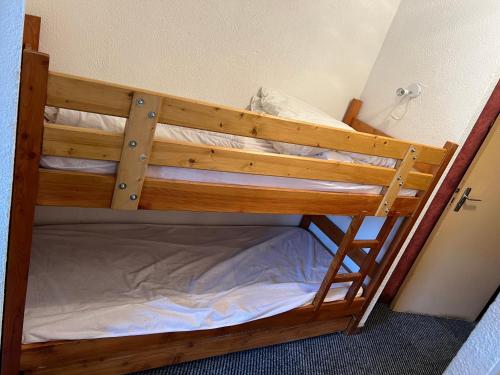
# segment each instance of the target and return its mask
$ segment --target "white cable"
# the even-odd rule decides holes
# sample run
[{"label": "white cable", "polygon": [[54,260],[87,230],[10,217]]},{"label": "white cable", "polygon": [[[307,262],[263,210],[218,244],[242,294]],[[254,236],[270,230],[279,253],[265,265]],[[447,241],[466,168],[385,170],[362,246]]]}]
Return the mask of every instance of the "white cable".
[{"label": "white cable", "polygon": [[[390,114],[390,117],[398,121],[402,119],[407,114],[409,106],[409,104],[412,98],[406,95],[401,98],[400,102],[397,106],[397,107],[393,109]],[[406,102],[403,113],[400,115],[399,116],[395,114],[395,112],[403,103],[405,99],[407,99]]]}]

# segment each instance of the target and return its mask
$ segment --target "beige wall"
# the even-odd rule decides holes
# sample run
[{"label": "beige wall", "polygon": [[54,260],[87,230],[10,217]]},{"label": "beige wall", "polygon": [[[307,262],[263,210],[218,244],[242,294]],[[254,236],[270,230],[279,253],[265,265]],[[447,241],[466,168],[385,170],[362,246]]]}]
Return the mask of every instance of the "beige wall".
[{"label": "beige wall", "polygon": [[54,70],[97,78],[240,107],[247,106],[250,97],[263,85],[281,89],[303,99],[340,118],[350,98],[360,95],[400,0],[368,1],[320,0],[316,1],[222,0],[203,1],[197,0],[105,0],[26,0],[26,12],[42,16],[41,50],[51,54],[51,66]]},{"label": "beige wall", "polygon": [[[26,0],[26,12],[42,16],[41,50],[51,54],[51,70],[74,74],[241,107],[245,107],[258,88],[265,85],[283,90],[320,108],[340,119],[349,100],[360,95],[396,10],[400,0],[365,1],[323,0],[314,1],[222,0],[218,1],[172,0],[167,1],[103,0]],[[37,210],[37,223],[99,220],[114,221],[139,221],[201,223],[232,223],[296,224],[299,218],[281,216],[188,214],[172,216],[165,213],[142,213],[126,214],[107,211],[79,210],[59,210],[43,208]]]},{"label": "beige wall", "polygon": [[[394,137],[410,139],[440,146],[447,140],[463,144],[500,76],[500,3],[496,0],[429,0],[423,1],[403,0],[400,5],[361,97],[365,103],[360,114],[361,118]],[[417,81],[423,85],[423,94],[411,103],[406,116],[398,122],[388,116],[399,100],[395,94],[395,90]],[[383,289],[393,270],[391,269],[378,292]],[[393,266],[397,263],[406,247],[405,243]]]},{"label": "beige wall", "polygon": [[[403,0],[394,19],[361,97],[365,102],[359,117],[391,135],[441,147],[447,141],[461,143],[469,132],[500,76],[500,2],[496,0],[431,0],[421,1]],[[401,99],[394,94],[397,87],[405,87],[414,82],[422,83],[423,89],[422,95],[411,102],[406,115],[399,122],[390,117],[390,113]],[[396,111],[396,115],[404,113],[403,106]]]}]

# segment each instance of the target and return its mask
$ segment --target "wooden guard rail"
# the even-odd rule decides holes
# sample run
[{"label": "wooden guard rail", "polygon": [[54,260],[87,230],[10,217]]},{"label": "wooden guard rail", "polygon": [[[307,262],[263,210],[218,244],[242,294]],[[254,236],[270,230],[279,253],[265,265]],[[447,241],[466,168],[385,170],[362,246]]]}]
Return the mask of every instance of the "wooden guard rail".
[{"label": "wooden guard rail", "polygon": [[[50,72],[48,82],[47,105],[64,108],[124,117],[128,117],[134,93],[138,91],[148,93],[163,98],[158,117],[158,122],[211,131],[255,138],[368,154],[399,159],[403,159],[409,147],[412,143],[400,140],[368,134],[347,131],[326,126],[285,119],[178,97],[145,91],[123,86],[56,73]],[[417,148],[421,148],[419,161],[439,166],[446,152],[444,149],[425,145],[413,144]]]},{"label": "wooden guard rail", "polygon": [[[56,73],[49,73],[47,97],[47,105],[129,118],[123,135],[90,129],[81,129],[68,126],[45,124],[43,153],[49,155],[120,161],[111,204],[112,208],[133,209],[148,206],[140,203],[147,164],[221,171],[380,185],[385,188],[382,196],[371,214],[386,216],[397,204],[399,190],[404,187],[424,191],[432,184],[433,174],[410,171],[416,160],[438,166],[446,154],[445,149],[416,144],[376,135],[341,130],[326,126],[284,119],[177,97]],[[194,144],[183,142],[153,139],[156,121],[186,127],[250,137],[395,158],[401,161],[396,169],[285,155],[263,153]],[[152,112],[155,117],[148,117]]]},{"label": "wooden guard rail", "polygon": [[[267,153],[189,143],[178,141],[155,139],[152,146],[152,152],[149,159],[149,164],[156,165],[255,174],[285,177],[292,177],[322,180],[330,180],[389,186],[396,173],[395,169],[373,166],[287,155]],[[52,124],[45,124],[44,131],[43,154],[48,155],[66,157],[72,157],[101,160],[120,161],[123,145],[129,146],[124,140],[124,135],[99,130]],[[433,176],[425,173],[411,172],[405,182],[404,187],[409,189],[426,190],[431,183]]]}]

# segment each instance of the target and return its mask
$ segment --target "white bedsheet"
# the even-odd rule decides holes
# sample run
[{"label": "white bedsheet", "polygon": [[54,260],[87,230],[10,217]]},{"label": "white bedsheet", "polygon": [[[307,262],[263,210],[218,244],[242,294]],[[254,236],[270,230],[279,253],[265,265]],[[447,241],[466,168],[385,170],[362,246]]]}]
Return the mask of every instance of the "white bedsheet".
[{"label": "white bedsheet", "polygon": [[[147,177],[185,181],[242,185],[334,192],[369,194],[380,194],[382,186],[350,183],[343,182],[267,176],[184,168],[156,166],[149,166],[146,173]],[[276,153],[271,142],[252,138],[223,134],[171,125],[158,124],[156,130],[155,137],[224,147],[228,147],[255,151]],[[63,109],[52,109],[48,108],[45,113],[51,122],[80,127],[93,128],[117,133],[123,132],[125,119],[116,117]],[[115,174],[117,162],[47,156],[42,156],[40,163],[42,167],[52,169],[77,171],[102,174]],[[393,167],[396,160],[376,156],[334,151],[334,149],[315,156],[321,159],[387,167]],[[402,189],[399,195],[414,196],[417,191]]]},{"label": "white bedsheet", "polygon": [[[255,175],[240,173],[211,171],[209,170],[198,170],[190,168],[165,167],[161,166],[149,166],[147,170],[146,176],[152,178],[209,183],[215,183],[292,189],[311,190],[315,191],[336,192],[367,194],[380,194],[382,186],[349,183],[334,181],[314,180],[295,178]],[[41,166],[50,169],[67,170],[101,174],[114,174],[118,163],[105,161],[46,156],[41,157]],[[416,192],[413,190],[401,189],[399,196],[414,196]]]},{"label": "white bedsheet", "polygon": [[[237,324],[278,314],[311,302],[332,259],[331,254],[304,229],[287,227],[212,227],[139,224],[81,224],[77,225],[55,225],[35,227],[24,324],[23,343],[29,343],[63,339],[84,339],[206,329]],[[350,283],[334,284],[327,297],[327,301],[339,300],[345,296]]]}]

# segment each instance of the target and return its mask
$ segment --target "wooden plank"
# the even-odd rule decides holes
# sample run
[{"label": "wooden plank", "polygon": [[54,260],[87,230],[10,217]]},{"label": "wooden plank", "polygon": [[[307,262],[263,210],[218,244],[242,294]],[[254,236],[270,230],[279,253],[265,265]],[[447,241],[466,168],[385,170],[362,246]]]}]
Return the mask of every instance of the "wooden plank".
[{"label": "wooden plank", "polygon": [[[371,211],[374,201],[380,202],[380,195],[366,195],[283,189],[218,184],[179,182],[150,179],[146,180],[144,196],[140,203],[140,208],[149,209],[207,211],[264,213],[303,214],[322,214],[326,212],[349,215],[360,212]],[[410,213],[418,202],[417,198],[401,197],[396,201],[400,206],[393,205],[393,209],[402,212]]]},{"label": "wooden plank", "polygon": [[[328,126],[284,119],[243,110],[163,94],[151,93],[163,97],[163,99],[158,121],[193,128],[256,138],[341,150],[402,159],[410,143],[394,139],[338,129]],[[48,104],[53,106],[91,112],[127,117],[133,92],[143,90],[57,73],[50,73],[48,91]],[[446,154],[442,148],[413,144],[421,149],[420,161],[438,165]]]},{"label": "wooden plank", "polygon": [[113,133],[106,131],[95,129],[88,129],[71,126],[45,123],[44,127],[43,144],[43,154],[51,156],[70,157],[98,160],[120,161],[122,148],[124,141],[124,135],[119,133]]},{"label": "wooden plank", "polygon": [[[240,173],[347,182],[388,186],[396,173],[395,169],[295,156],[249,151],[196,144],[186,142],[155,139],[149,164]],[[51,124],[45,124],[43,150],[45,155],[103,160],[120,160],[121,147],[127,143],[123,141],[123,135],[92,129],[84,129],[70,126]],[[425,190],[429,185],[432,179],[432,174],[410,173],[404,187],[421,190]]]},{"label": "wooden plank", "polygon": [[[321,215],[325,214],[354,215],[364,212],[372,216],[380,203],[382,197],[378,195],[351,194],[271,188],[164,180],[146,178],[139,204],[140,209],[163,210],[230,212],[301,214]],[[42,169],[40,173],[40,185],[37,204],[42,205],[81,207],[110,207],[115,182],[115,178],[111,176],[74,172]],[[411,197],[398,197],[392,209],[404,215],[411,215],[420,198]]]},{"label": "wooden plank", "polygon": [[344,273],[338,274],[334,277],[333,282],[334,283],[340,283],[354,281],[359,280],[361,277],[361,273],[357,272],[354,272],[350,273]]},{"label": "wooden plank", "polygon": [[333,259],[324,277],[321,285],[315,296],[312,304],[313,304],[315,311],[319,311],[330,288],[333,282],[338,275],[338,272],[343,262],[345,255],[363,222],[365,215],[358,215],[354,217],[347,231],[342,239]]},{"label": "wooden plank", "polygon": [[23,40],[23,49],[29,49],[33,51],[38,51],[39,47],[39,39],[40,35],[41,19],[40,17],[26,14],[24,19]]},{"label": "wooden plank", "polygon": [[325,303],[317,315],[313,314],[311,305],[298,308],[276,316],[238,325],[208,330],[110,338],[88,340],[60,341],[49,343],[23,345],[22,367],[26,372],[40,374],[62,373],[67,374],[119,374],[203,358],[258,347],[309,337],[345,329],[351,319],[350,315],[358,311],[366,300],[358,297],[350,307],[343,301]]},{"label": "wooden plank", "polygon": [[345,317],[328,321],[310,322],[283,328],[272,327],[260,330],[237,333],[230,335],[212,338],[206,338],[194,341],[179,342],[153,348],[137,348],[135,352],[131,352],[124,355],[116,356],[112,354],[108,356],[101,355],[101,360],[95,359],[86,363],[78,362],[66,365],[62,364],[51,369],[41,369],[37,371],[27,371],[31,374],[99,375],[105,374],[110,375],[114,374],[119,375],[157,367],[175,364],[220,355],[278,344],[346,330],[353,317]]},{"label": "wooden plank", "polygon": [[345,113],[342,121],[346,124],[351,126],[352,127],[357,130],[359,130],[352,125],[354,120],[355,121],[358,115],[362,105],[362,101],[355,98],[351,100]]},{"label": "wooden plank", "polygon": [[17,374],[19,370],[23,322],[31,247],[33,218],[38,185],[38,171],[41,148],[45,102],[46,98],[49,56],[41,53],[24,50],[22,57],[20,84],[18,120],[17,128],[12,197],[10,219],[6,272],[2,335],[1,374]]},{"label": "wooden plank", "polygon": [[386,216],[390,211],[393,203],[397,197],[407,178],[411,170],[420,154],[420,150],[412,145],[410,145],[405,156],[401,162],[389,186],[385,192],[384,197],[379,207],[376,212],[376,216]]},{"label": "wooden plank", "polygon": [[299,227],[304,228],[302,229],[308,230],[311,222],[311,216],[309,215],[303,215],[299,224]]},{"label": "wooden plank", "polygon": [[351,244],[351,249],[355,249],[368,248],[372,248],[378,245],[379,243],[380,242],[376,239],[374,240],[368,240],[364,239],[366,240],[353,240]]},{"label": "wooden plank", "polygon": [[[332,181],[337,181],[388,186],[396,172],[394,169],[327,160],[279,154],[275,154],[201,145],[195,145],[183,142],[174,142],[160,141],[154,143],[154,149],[151,164],[210,170],[298,178]],[[412,173],[408,180],[408,185],[420,190],[425,190],[432,179],[432,175],[426,175],[419,173]]]},{"label": "wooden plank", "polygon": [[[375,135],[391,138],[393,137],[356,118],[352,122],[350,125],[352,127],[357,131]],[[419,162],[415,162],[414,168],[418,171],[422,173],[431,174],[433,173],[433,165],[425,163]]]},{"label": "wooden plank", "polygon": [[120,159],[114,191],[111,206],[112,209],[133,210],[137,209],[148,164],[151,154],[156,126],[158,111],[161,105],[162,98],[145,93],[135,92],[133,98],[129,116],[126,122]]},{"label": "wooden plank", "polygon": [[311,217],[311,221],[328,237],[339,247],[345,234],[340,228],[327,217],[323,215],[319,216],[316,215]]},{"label": "wooden plank", "polygon": [[383,132],[356,118],[351,124],[351,127],[360,132],[386,137],[393,138]]}]

